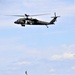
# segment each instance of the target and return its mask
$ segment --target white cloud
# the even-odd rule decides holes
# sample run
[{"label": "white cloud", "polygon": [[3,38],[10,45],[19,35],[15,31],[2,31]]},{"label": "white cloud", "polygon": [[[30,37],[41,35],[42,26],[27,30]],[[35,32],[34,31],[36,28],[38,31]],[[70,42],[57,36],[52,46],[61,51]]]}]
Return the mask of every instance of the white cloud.
[{"label": "white cloud", "polygon": [[33,63],[26,61],[20,61],[22,62],[18,62],[13,65],[17,66],[27,65],[31,65]]},{"label": "white cloud", "polygon": [[56,60],[69,59],[73,59],[75,57],[75,53],[73,53],[67,52],[69,53],[64,53],[60,55],[55,55],[51,56],[50,60],[51,59],[52,60]]},{"label": "white cloud", "polygon": [[55,55],[51,56],[51,59],[54,60],[58,60],[62,58],[62,56],[60,55]]},{"label": "white cloud", "polygon": [[75,53],[64,53],[63,56],[63,58],[68,59],[74,58],[75,57]]}]

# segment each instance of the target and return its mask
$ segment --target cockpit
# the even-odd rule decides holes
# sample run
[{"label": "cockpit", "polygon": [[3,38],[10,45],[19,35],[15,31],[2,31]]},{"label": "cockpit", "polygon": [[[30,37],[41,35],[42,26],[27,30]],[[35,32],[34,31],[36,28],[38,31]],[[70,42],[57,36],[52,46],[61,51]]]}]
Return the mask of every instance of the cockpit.
[{"label": "cockpit", "polygon": [[19,19],[13,23],[17,24],[24,24],[24,21],[20,19]]}]

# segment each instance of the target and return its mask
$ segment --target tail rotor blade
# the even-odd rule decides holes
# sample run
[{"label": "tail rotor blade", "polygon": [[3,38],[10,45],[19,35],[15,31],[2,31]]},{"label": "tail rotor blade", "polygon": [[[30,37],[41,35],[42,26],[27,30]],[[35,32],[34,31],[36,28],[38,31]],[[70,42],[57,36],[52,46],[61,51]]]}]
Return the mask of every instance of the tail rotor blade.
[{"label": "tail rotor blade", "polygon": [[56,16],[57,18],[61,16]]},{"label": "tail rotor blade", "polygon": [[56,12],[54,12],[55,18],[56,16]]},{"label": "tail rotor blade", "polygon": [[54,16],[50,18],[57,18],[61,16],[56,16],[56,12],[54,12]]}]

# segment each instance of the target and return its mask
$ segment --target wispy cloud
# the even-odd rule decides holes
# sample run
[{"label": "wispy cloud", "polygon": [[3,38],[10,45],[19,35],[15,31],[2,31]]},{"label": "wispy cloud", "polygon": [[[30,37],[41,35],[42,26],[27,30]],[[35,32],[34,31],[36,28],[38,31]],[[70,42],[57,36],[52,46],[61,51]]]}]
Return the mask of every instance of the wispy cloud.
[{"label": "wispy cloud", "polygon": [[74,59],[75,57],[75,53],[66,53],[59,55],[55,55],[51,56],[52,61],[53,60],[57,60],[68,59]]},{"label": "wispy cloud", "polygon": [[14,63],[15,66],[19,66],[26,65],[31,65],[33,63],[26,61],[20,61],[22,62],[18,62]]}]

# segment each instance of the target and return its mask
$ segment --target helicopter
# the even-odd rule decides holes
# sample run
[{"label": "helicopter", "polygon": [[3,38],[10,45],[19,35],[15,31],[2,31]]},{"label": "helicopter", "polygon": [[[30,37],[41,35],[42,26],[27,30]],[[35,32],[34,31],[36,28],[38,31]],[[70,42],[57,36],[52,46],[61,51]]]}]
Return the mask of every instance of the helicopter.
[{"label": "helicopter", "polygon": [[49,28],[48,25],[50,25],[54,24],[58,17],[59,17],[61,16],[56,16],[56,12],[54,12],[54,16],[50,18],[54,18],[49,22],[43,21],[33,18],[28,18],[31,16],[37,16],[46,15],[48,14],[44,14],[34,15],[27,15],[29,14],[21,15],[12,15],[15,16],[22,17],[24,18],[20,18],[13,23],[18,24],[19,24],[24,27],[26,26],[24,25],[44,25],[48,28]]}]

